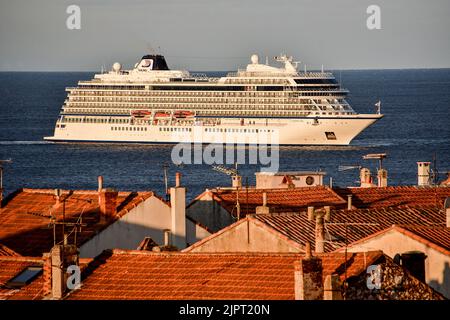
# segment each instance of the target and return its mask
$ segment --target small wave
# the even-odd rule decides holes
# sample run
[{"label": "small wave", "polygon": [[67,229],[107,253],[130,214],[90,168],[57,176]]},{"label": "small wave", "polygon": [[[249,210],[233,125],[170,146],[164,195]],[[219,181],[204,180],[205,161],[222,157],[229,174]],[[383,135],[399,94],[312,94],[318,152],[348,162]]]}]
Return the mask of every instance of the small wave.
[{"label": "small wave", "polygon": [[0,145],[35,145],[46,144],[50,144],[53,142],[47,141],[0,141]]}]

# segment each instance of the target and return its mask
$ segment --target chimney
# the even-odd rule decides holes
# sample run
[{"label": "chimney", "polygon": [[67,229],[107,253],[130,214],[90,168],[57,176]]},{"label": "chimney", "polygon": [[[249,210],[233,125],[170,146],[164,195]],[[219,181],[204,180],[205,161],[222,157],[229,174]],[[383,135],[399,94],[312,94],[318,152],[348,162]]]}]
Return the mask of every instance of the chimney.
[{"label": "chimney", "polygon": [[262,195],[263,199],[262,198],[263,202],[262,206],[260,206],[256,207],[256,214],[268,214],[270,213],[270,209],[267,205],[267,193],[265,192],[264,191]]},{"label": "chimney", "polygon": [[324,219],[323,214],[318,214],[316,215],[315,236],[315,252],[318,253],[323,253],[324,251]]},{"label": "chimney", "polygon": [[3,188],[0,187],[0,208],[2,208],[3,196]]},{"label": "chimney", "polygon": [[361,168],[360,173],[360,186],[364,188],[370,187],[374,186],[372,184],[372,179],[370,170],[367,168]]},{"label": "chimney", "polygon": [[176,171],[175,182],[175,187],[180,187],[181,185],[181,173],[177,172]]},{"label": "chimney", "polygon": [[60,189],[56,189],[54,190],[55,194],[56,202],[56,206],[59,206],[61,203],[61,191]]},{"label": "chimney", "polygon": [[314,257],[306,258],[294,262],[294,277],[295,299],[298,300],[323,300],[324,294],[324,289],[322,277],[323,271],[322,265],[322,261],[319,257]]},{"label": "chimney", "polygon": [[430,162],[417,162],[418,168],[418,186],[429,186],[430,184]]},{"label": "chimney", "polygon": [[69,276],[67,272],[67,268],[72,265],[78,265],[78,251],[76,245],[57,245],[52,248],[50,253],[44,254],[44,261],[43,276],[44,280],[43,289],[44,294],[50,294],[52,299],[62,299],[67,291],[67,280]]},{"label": "chimney", "polygon": [[101,220],[105,220],[110,219],[114,217],[116,213],[117,203],[118,192],[116,190],[109,188],[105,189],[102,189],[99,193],[98,198],[99,196],[99,206],[100,216]]},{"label": "chimney", "polygon": [[310,259],[312,257],[311,246],[310,242],[308,240],[305,244],[305,259]]},{"label": "chimney", "polygon": [[308,219],[309,221],[313,221],[314,219],[314,206],[308,206],[307,211]]},{"label": "chimney", "polygon": [[387,170],[383,169],[379,169],[378,172],[377,179],[378,183],[378,187],[387,187]]},{"label": "chimney", "polygon": [[325,278],[324,285],[324,300],[343,300],[342,292],[341,289],[341,285],[339,277],[336,273],[331,275],[327,275]]},{"label": "chimney", "polygon": [[171,215],[171,230],[173,237],[173,245],[179,249],[182,249],[186,247],[186,212],[185,214],[186,206],[186,188],[180,186],[181,174],[177,172],[176,177],[176,186],[171,188],[170,189]]},{"label": "chimney", "polygon": [[348,195],[347,196],[348,200],[347,205],[348,203],[347,210],[352,210],[352,195],[350,194]]},{"label": "chimney", "polygon": [[103,189],[103,176],[98,176],[98,192],[101,192]]},{"label": "chimney", "polygon": [[166,247],[170,247],[172,245],[171,236],[171,230],[169,229],[164,229],[164,246]]},{"label": "chimney", "polygon": [[232,187],[235,188],[242,188],[242,177],[238,175],[233,175],[232,178]]},{"label": "chimney", "polygon": [[324,206],[325,213],[324,217],[324,221],[329,222],[331,221],[331,207],[329,206]]}]

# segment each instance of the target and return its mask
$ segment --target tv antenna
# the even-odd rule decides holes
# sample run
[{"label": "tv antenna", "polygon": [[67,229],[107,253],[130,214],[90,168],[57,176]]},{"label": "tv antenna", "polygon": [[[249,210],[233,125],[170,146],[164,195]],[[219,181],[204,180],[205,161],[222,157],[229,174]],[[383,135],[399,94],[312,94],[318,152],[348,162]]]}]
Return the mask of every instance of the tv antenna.
[{"label": "tv antenna", "polygon": [[[82,226],[86,228],[87,224],[83,223],[82,217],[87,204],[92,204],[93,200],[74,197],[72,191],[70,191],[63,197],[60,189],[55,189],[54,197],[56,201],[60,201],[62,205],[62,221],[58,221],[56,213],[56,207],[55,210],[50,209],[50,214],[46,215],[38,212],[27,212],[27,214],[48,218],[49,218],[49,226],[52,226],[53,230],[53,241],[56,246],[56,226],[61,224],[62,228],[62,241],[64,245],[68,245],[68,238],[73,232],[74,236],[74,245],[77,245],[77,232],[81,233]],[[79,201],[87,203],[82,209],[80,214],[75,222],[66,222],[65,215],[66,201]],[[72,230],[67,235],[66,231],[66,227],[72,227]]]},{"label": "tv antenna", "polygon": [[[213,165],[212,168],[215,171],[228,175],[232,177],[233,181],[235,181],[235,179],[241,179],[238,172],[238,164],[239,163],[235,162],[235,168],[228,168],[224,166],[220,165]],[[236,202],[235,206],[236,210],[236,216],[237,220],[240,220],[240,216],[241,210],[240,212],[239,193],[239,186],[236,186]]]},{"label": "tv antenna", "polygon": [[223,173],[230,176],[237,176],[238,174],[238,165],[236,161],[235,166],[235,168],[228,168],[224,166],[220,165],[213,165],[212,168],[215,171]]},{"label": "tv antenna", "polygon": [[368,154],[363,156],[362,158],[365,160],[378,160],[379,162],[379,169],[382,169],[383,160],[387,157],[387,154],[385,153],[378,153],[376,154]]},{"label": "tv antenna", "polygon": [[[2,198],[3,188],[3,164],[12,163],[12,161],[11,159],[8,159],[4,160],[0,160],[0,202],[1,202]],[[0,207],[1,207],[1,203],[0,203]]]},{"label": "tv antenna", "polygon": [[351,170],[356,169],[360,170],[363,167],[360,165],[339,165],[338,170],[339,172]]}]

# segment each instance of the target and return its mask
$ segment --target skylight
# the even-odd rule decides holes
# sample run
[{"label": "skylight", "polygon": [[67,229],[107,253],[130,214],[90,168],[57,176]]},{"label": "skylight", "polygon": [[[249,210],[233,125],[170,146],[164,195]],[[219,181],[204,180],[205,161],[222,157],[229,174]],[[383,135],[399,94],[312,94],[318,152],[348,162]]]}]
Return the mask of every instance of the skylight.
[{"label": "skylight", "polygon": [[19,288],[24,286],[28,284],[39,275],[40,275],[42,271],[42,267],[40,266],[31,266],[26,268],[16,275],[16,276],[6,283],[6,286],[10,288]]}]

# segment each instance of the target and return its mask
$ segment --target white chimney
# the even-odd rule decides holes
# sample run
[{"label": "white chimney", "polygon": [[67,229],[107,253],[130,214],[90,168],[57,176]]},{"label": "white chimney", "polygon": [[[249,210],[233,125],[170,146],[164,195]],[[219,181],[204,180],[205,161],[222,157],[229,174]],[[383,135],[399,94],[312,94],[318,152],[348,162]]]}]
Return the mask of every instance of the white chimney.
[{"label": "white chimney", "polygon": [[166,229],[162,232],[164,232],[164,246],[166,247],[170,247],[172,245],[171,236],[171,231],[170,229]]},{"label": "white chimney", "polygon": [[360,186],[364,188],[370,187],[374,186],[372,184],[372,179],[370,170],[367,168],[361,168],[360,173]]},{"label": "white chimney", "polygon": [[98,192],[101,192],[103,188],[103,176],[98,176]]},{"label": "white chimney", "polygon": [[238,175],[233,175],[232,178],[232,187],[235,188],[242,188],[242,177]]},{"label": "white chimney", "polygon": [[417,162],[418,168],[418,186],[429,186],[430,184],[430,162]]},{"label": "white chimney", "polygon": [[348,195],[347,196],[348,200],[347,205],[348,203],[347,210],[352,210],[352,195],[350,194]]},{"label": "white chimney", "polygon": [[307,211],[308,220],[311,221],[315,220],[314,219],[314,215],[315,211],[314,210],[314,206],[308,206]]},{"label": "white chimney", "polygon": [[262,197],[262,206],[260,206],[256,207],[256,214],[268,214],[270,213],[270,209],[267,205],[267,193],[265,192],[263,192]]},{"label": "white chimney", "polygon": [[178,249],[182,249],[186,247],[186,212],[185,214],[186,206],[186,188],[181,186],[181,174],[177,172],[176,177],[176,187],[170,188],[171,215],[171,228],[173,245],[177,247]]}]

